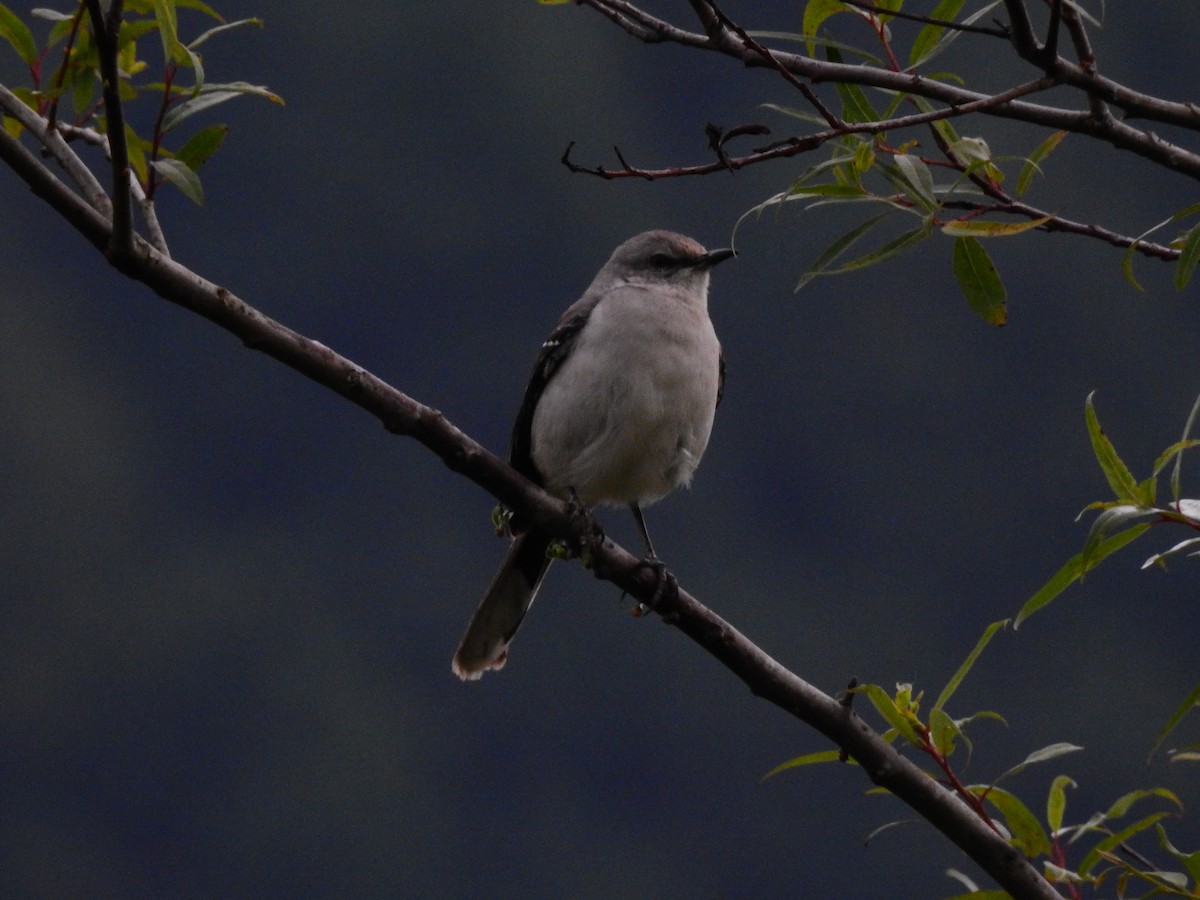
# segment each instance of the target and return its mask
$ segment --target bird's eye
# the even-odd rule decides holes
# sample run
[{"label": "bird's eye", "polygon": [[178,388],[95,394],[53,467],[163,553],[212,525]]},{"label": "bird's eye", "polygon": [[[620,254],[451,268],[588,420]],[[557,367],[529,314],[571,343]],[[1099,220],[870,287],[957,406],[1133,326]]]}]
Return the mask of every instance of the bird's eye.
[{"label": "bird's eye", "polygon": [[662,253],[656,253],[650,257],[650,262],[653,267],[659,269],[668,269],[674,267],[674,260],[669,255]]}]

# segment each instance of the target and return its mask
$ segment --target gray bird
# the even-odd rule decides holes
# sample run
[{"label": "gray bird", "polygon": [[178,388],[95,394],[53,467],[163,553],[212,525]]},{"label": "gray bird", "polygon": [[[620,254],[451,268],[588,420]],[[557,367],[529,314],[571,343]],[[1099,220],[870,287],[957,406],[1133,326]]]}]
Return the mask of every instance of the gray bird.
[{"label": "gray bird", "polygon": [[[561,499],[576,498],[587,507],[628,505],[633,512],[649,561],[657,561],[640,509],[690,481],[707,445],[724,381],[724,358],[707,310],[710,268],[734,255],[731,249],[708,251],[692,238],[666,231],[648,231],[619,245],[582,297],[566,310],[540,351],[512,432],[509,462],[516,469]],[[451,664],[455,674],[468,681],[505,664],[509,645],[531,605],[549,565],[549,536],[532,528],[517,535],[472,620]]]}]

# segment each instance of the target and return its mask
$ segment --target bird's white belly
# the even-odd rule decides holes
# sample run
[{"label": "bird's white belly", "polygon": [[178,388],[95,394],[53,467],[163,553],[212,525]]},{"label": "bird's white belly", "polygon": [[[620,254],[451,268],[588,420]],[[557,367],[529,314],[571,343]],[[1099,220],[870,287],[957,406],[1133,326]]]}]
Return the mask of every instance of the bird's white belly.
[{"label": "bird's white belly", "polygon": [[[663,331],[660,317],[642,314],[636,305],[621,309],[616,304],[599,309],[584,334],[590,345],[578,347],[546,387],[532,422],[532,456],[549,489],[563,496],[573,489],[587,505],[647,504],[688,483],[706,447],[712,427],[719,381],[719,346],[706,315],[696,310],[695,318],[703,321],[699,328],[688,328],[687,335]],[[623,347],[620,359],[607,348]],[[631,359],[628,348],[636,348]]]}]

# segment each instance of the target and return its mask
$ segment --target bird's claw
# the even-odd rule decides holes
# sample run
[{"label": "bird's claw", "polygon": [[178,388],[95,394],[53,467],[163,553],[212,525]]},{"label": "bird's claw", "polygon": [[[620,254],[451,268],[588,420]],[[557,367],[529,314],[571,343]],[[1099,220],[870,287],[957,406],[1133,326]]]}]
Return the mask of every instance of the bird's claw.
[{"label": "bird's claw", "polygon": [[642,617],[655,610],[665,596],[678,594],[678,583],[675,577],[667,568],[665,563],[656,556],[647,556],[640,560],[638,564],[639,568],[649,568],[655,573],[656,583],[654,593],[649,602],[639,601],[632,611],[633,617]]}]

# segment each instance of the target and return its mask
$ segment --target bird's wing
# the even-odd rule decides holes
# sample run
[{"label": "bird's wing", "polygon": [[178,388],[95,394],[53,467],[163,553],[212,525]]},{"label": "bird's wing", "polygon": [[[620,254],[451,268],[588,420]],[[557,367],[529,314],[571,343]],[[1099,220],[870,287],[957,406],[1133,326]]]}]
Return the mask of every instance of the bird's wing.
[{"label": "bird's wing", "polygon": [[600,298],[586,295],[567,310],[540,349],[513,428],[509,457],[510,465],[535,482],[542,484],[543,478],[532,458],[531,433],[534,414],[544,390],[571,352],[574,344]]}]

